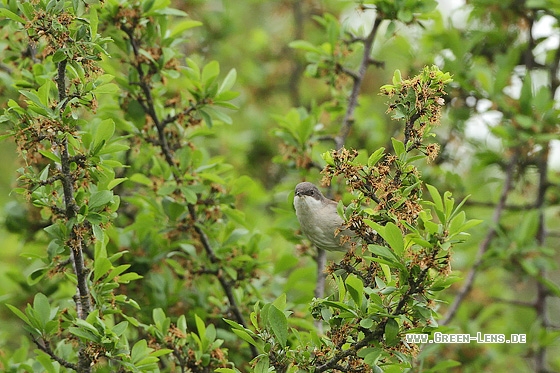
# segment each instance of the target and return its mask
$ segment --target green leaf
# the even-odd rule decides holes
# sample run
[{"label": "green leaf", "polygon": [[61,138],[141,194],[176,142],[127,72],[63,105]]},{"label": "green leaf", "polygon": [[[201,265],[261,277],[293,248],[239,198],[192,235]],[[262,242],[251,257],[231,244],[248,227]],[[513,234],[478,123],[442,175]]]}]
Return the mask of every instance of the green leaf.
[{"label": "green leaf", "polygon": [[186,207],[184,204],[176,202],[172,199],[169,197],[164,197],[164,198],[161,203],[165,214],[169,217],[170,220],[175,221],[186,211]]},{"label": "green leaf", "polygon": [[393,268],[397,268],[401,270],[405,271],[405,266],[401,263],[399,261],[396,257],[393,251],[386,247],[378,245],[368,245],[368,249],[371,253],[380,257],[380,258],[373,257],[368,259],[380,263],[385,264]]},{"label": "green leaf", "polygon": [[358,352],[358,356],[363,357],[365,363],[370,365],[371,366],[375,366],[377,363],[382,354],[383,350],[380,348],[364,348]]},{"label": "green leaf", "polygon": [[44,267],[42,267],[36,269],[30,273],[27,279],[27,283],[30,285],[35,285],[43,279],[45,275],[49,272],[48,268]]},{"label": "green leaf", "polygon": [[286,294],[284,293],[282,293],[272,304],[278,308],[278,309],[282,310],[286,308],[287,298]]},{"label": "green leaf", "polygon": [[112,264],[110,260],[106,258],[96,258],[94,266],[94,281],[98,281],[101,277],[108,273],[112,266]]},{"label": "green leaf", "polygon": [[484,220],[476,219],[470,219],[462,225],[460,229],[462,233],[469,229],[473,227],[482,223],[483,221]]},{"label": "green leaf", "polygon": [[386,342],[389,346],[393,346],[397,344],[399,341],[398,337],[399,333],[399,326],[396,320],[392,318],[389,318],[386,325],[385,326],[385,338]]},{"label": "green leaf", "polygon": [[204,109],[200,109],[199,111],[198,109],[198,113],[202,118],[206,124],[209,128],[212,128],[213,124],[213,121],[211,115],[208,114]]},{"label": "green leaf", "polygon": [[321,302],[323,303],[324,305],[338,309],[342,311],[346,312],[353,317],[358,317],[358,315],[355,310],[346,304],[342,302],[328,301],[329,300]]},{"label": "green leaf", "polygon": [[369,168],[373,166],[384,156],[385,149],[386,148],[382,147],[378,149],[373,153],[369,156],[367,164]]},{"label": "green leaf", "polygon": [[118,277],[118,283],[128,283],[131,281],[133,281],[138,280],[143,278],[144,277],[134,272],[127,272],[129,273],[122,274],[122,275]]},{"label": "green leaf", "polygon": [[246,175],[243,175],[239,177],[232,181],[231,185],[231,189],[230,193],[233,195],[238,195],[243,193],[247,193],[253,190],[256,185],[256,182],[250,177]]},{"label": "green leaf", "polygon": [[386,283],[391,283],[392,281],[392,277],[390,267],[389,265],[382,263],[380,263],[380,267],[381,267],[386,280]]},{"label": "green leaf", "polygon": [[531,74],[525,74],[519,100],[521,114],[527,115],[528,116],[533,115],[532,100],[533,95]]},{"label": "green leaf", "polygon": [[106,83],[108,84],[103,84],[96,87],[93,91],[94,94],[99,95],[108,94],[112,94],[118,92],[119,92],[120,89],[118,85],[114,83]]},{"label": "green leaf", "polygon": [[152,317],[154,321],[154,323],[157,329],[161,332],[165,334],[169,331],[168,330],[170,323],[170,319],[166,317],[165,312],[160,308],[155,308],[152,312]]},{"label": "green leaf", "polygon": [[209,115],[214,119],[222,122],[228,124],[232,124],[233,122],[232,118],[228,115],[221,111],[216,109],[215,107],[206,106],[204,109],[204,112]]},{"label": "green leaf", "polygon": [[129,323],[127,321],[123,321],[113,327],[111,329],[114,334],[119,337],[125,332],[127,328]]},{"label": "green leaf", "polygon": [[127,178],[118,178],[111,180],[107,185],[107,189],[110,190],[111,190],[116,186],[129,179]]},{"label": "green leaf", "polygon": [[202,83],[206,86],[209,86],[215,79],[218,75],[220,71],[219,63],[216,61],[211,61],[210,63],[206,64],[203,68],[201,78]]},{"label": "green leaf", "polygon": [[433,186],[429,184],[425,184],[431,196],[436,208],[443,211],[443,202],[440,195],[438,189]]},{"label": "green leaf", "polygon": [[403,142],[397,139],[393,138],[391,138],[392,144],[395,151],[395,154],[398,156],[405,154],[405,147]]},{"label": "green leaf", "polygon": [[96,208],[105,206],[113,200],[113,192],[108,190],[101,190],[103,191],[98,191],[93,193],[90,198],[88,205],[90,209],[91,210],[96,209]]},{"label": "green leaf", "polygon": [[235,83],[237,76],[236,70],[235,69],[231,69],[226,76],[223,81],[218,90],[217,95],[219,95],[222,93],[231,89]]},{"label": "green leaf", "polygon": [[130,181],[131,181],[148,186],[151,186],[152,184],[152,180],[145,175],[140,173],[136,173],[129,177]]},{"label": "green leaf", "polygon": [[288,44],[290,48],[298,49],[310,52],[312,52],[320,54],[324,54],[324,50],[320,48],[307,41],[303,40],[296,40],[294,41],[293,41]]},{"label": "green leaf", "polygon": [[356,305],[360,308],[362,304],[364,291],[364,286],[362,280],[357,277],[357,276],[353,274],[349,274],[345,281],[347,288],[349,294]]},{"label": "green leaf", "polygon": [[453,360],[445,360],[437,363],[431,368],[428,370],[431,372],[443,371],[448,372],[450,371],[450,368],[455,368],[453,367],[461,366],[461,363],[457,361]]},{"label": "green leaf", "polygon": [[256,347],[259,345],[257,343],[252,336],[248,334],[245,330],[241,329],[232,329],[232,332],[242,339],[243,340],[252,345]]},{"label": "green leaf", "polygon": [[269,363],[270,363],[268,355],[261,355],[259,358],[257,363],[253,371],[255,373],[268,373],[269,369]]},{"label": "green leaf", "polygon": [[288,336],[288,330],[287,319],[284,313],[275,306],[272,303],[268,311],[267,320],[277,340],[282,347],[286,347],[287,340]]},{"label": "green leaf", "polygon": [[38,96],[43,104],[47,106],[49,105],[50,99],[49,101],[50,97],[51,90],[54,86],[54,83],[50,80],[48,80],[43,84],[39,88],[37,92]]},{"label": "green leaf", "polygon": [[72,326],[68,328],[69,332],[77,336],[85,339],[88,340],[99,343],[101,339],[99,335],[92,333],[91,331],[82,329],[77,327]]},{"label": "green leaf", "polygon": [[41,293],[37,293],[34,298],[33,307],[37,313],[38,319],[44,329],[45,325],[46,327],[47,322],[51,320],[51,308],[47,297]]},{"label": "green leaf", "polygon": [[89,9],[89,23],[91,35],[93,40],[95,40],[97,35],[99,21],[97,12],[97,8],[94,6],[90,6]]},{"label": "green leaf", "polygon": [[451,196],[451,192],[449,191],[445,191],[444,194],[443,198],[445,210],[444,211],[445,215],[447,219],[445,220],[448,221],[452,216],[454,203],[454,199]]},{"label": "green leaf", "polygon": [[26,20],[20,16],[12,12],[6,8],[0,8],[0,16],[4,16],[14,21],[24,24],[26,23]]},{"label": "green leaf", "polygon": [[434,205],[436,214],[437,214],[439,219],[441,223],[445,224],[446,222],[444,211],[445,211],[443,201],[439,192],[434,186],[427,184],[426,185],[426,186],[432,198]]},{"label": "green leaf", "polygon": [[49,356],[45,353],[41,351],[36,357],[37,361],[41,364],[47,373],[56,373],[60,371],[56,369],[50,356]]},{"label": "green leaf", "polygon": [[98,145],[104,142],[108,142],[114,134],[115,128],[115,122],[111,119],[106,119],[99,123],[95,131],[93,140],[94,144]]},{"label": "green leaf", "polygon": [[331,151],[328,151],[323,153],[322,152],[321,156],[326,163],[331,166],[334,166],[334,159],[332,155]]},{"label": "green leaf", "polygon": [[363,319],[360,321],[360,325],[362,328],[369,329],[374,325],[374,323],[372,319],[366,318],[367,319]]},{"label": "green leaf", "polygon": [[402,257],[404,254],[404,244],[403,235],[400,229],[393,223],[389,221],[385,227],[384,234],[379,233],[391,247],[395,253],[398,257]]},{"label": "green leaf", "polygon": [[120,265],[112,269],[108,276],[109,279],[112,279],[126,271],[129,267],[130,269],[131,264],[122,264],[124,265]]},{"label": "green leaf", "polygon": [[412,11],[408,9],[404,9],[402,8],[398,10],[397,15],[398,20],[404,23],[411,23],[414,18]]},{"label": "green leaf", "polygon": [[160,15],[173,16],[180,17],[184,17],[188,15],[187,13],[181,10],[173,8],[165,7],[161,8],[163,9],[158,9],[154,11],[148,12],[145,14],[148,15],[155,14]]},{"label": "green leaf", "polygon": [[204,341],[206,338],[206,327],[204,322],[196,313],[195,316],[195,322],[198,333],[198,335],[200,338],[200,339]]},{"label": "green leaf", "polygon": [[173,39],[180,35],[187,30],[191,29],[192,28],[201,26],[203,23],[199,21],[191,20],[184,20],[182,21],[177,23],[173,28],[166,36],[166,38],[171,38]]},{"label": "green leaf", "polygon": [[393,85],[396,85],[402,82],[402,76],[400,70],[396,69],[394,72],[394,74],[392,80]]},{"label": "green leaf", "polygon": [[560,286],[556,284],[556,283],[545,277],[540,275],[539,275],[537,276],[536,276],[538,281],[546,287],[549,291],[552,294],[556,297],[560,297]]},{"label": "green leaf", "polygon": [[45,157],[55,162],[59,163],[61,162],[59,157],[53,153],[49,151],[43,150],[39,150],[39,153]]},{"label": "green leaf", "polygon": [[146,358],[150,353],[150,352],[154,350],[152,349],[147,346],[147,341],[144,339],[142,339],[137,342],[134,345],[131,351],[131,358],[133,362],[137,365],[141,365],[142,360]]},{"label": "green leaf", "polygon": [[35,93],[31,91],[27,91],[21,90],[19,92],[33,103],[39,107],[44,109],[47,110],[47,106],[48,102],[43,103],[41,98]]},{"label": "green leaf", "polygon": [[31,326],[33,326],[32,325],[28,317],[21,311],[17,308],[12,305],[8,304],[5,305],[17,316],[21,319],[27,324]]}]

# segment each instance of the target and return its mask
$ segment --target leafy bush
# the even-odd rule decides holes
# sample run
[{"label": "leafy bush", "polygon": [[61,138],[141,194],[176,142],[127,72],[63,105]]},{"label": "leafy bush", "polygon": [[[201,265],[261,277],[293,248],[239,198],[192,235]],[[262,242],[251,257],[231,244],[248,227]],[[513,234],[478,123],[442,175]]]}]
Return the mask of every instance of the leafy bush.
[{"label": "leafy bush", "polygon": [[[6,211],[6,228],[20,236],[24,259],[8,270],[11,288],[2,299],[6,319],[19,321],[2,331],[0,365],[7,372],[77,372],[150,371],[212,372],[437,371],[460,366],[467,371],[511,369],[510,364],[542,372],[555,370],[558,335],[549,319],[550,299],[560,295],[553,276],[557,172],[550,169],[552,145],[558,134],[558,110],[555,104],[559,60],[552,50],[539,57],[537,46],[545,41],[510,25],[559,16],[557,5],[536,1],[490,13],[487,2],[472,2],[466,29],[446,26],[433,1],[371,1],[352,4],[364,19],[344,22],[347,5],[329,1],[322,10],[307,2],[290,2],[295,36],[288,36],[282,4],[242,2],[220,13],[208,1],[173,5],[168,1],[48,1],[18,2],[5,0],[0,7],[2,117],[4,143],[15,148],[20,166],[18,182]],[[315,250],[299,235],[289,193],[297,181],[321,179],[330,196],[340,196],[339,213],[356,233],[350,252],[334,256],[325,267],[326,253]],[[407,333],[476,332],[527,333],[528,345],[417,345],[405,342]],[[503,117],[488,129],[501,146],[499,150],[464,135],[467,125],[487,102]],[[535,301],[519,301],[509,278],[536,289]],[[551,71],[548,83],[535,88],[540,70]],[[5,233],[13,256],[17,240]],[[460,274],[451,264],[468,272],[459,288]],[[420,43],[412,60],[402,58],[413,50]],[[514,80],[523,78],[516,97]],[[246,15],[258,10],[263,18]]]}]

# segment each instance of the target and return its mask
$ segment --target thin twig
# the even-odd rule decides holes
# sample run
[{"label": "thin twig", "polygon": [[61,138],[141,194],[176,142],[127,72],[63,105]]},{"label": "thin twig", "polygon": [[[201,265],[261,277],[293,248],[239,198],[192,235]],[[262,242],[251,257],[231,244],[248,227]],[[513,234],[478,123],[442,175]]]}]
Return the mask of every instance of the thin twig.
[{"label": "thin twig", "polygon": [[[529,204],[516,205],[510,204],[506,204],[504,205],[504,209],[510,211],[525,211],[533,209],[537,208],[536,207],[535,203],[531,203]],[[495,208],[495,203],[482,201],[467,200],[465,203],[466,206],[473,206],[482,207]],[[463,198],[459,198],[460,201]]]},{"label": "thin twig", "polygon": [[376,66],[378,68],[384,68],[385,66],[385,62],[370,58],[368,61],[368,64]]},{"label": "thin twig", "polygon": [[41,341],[33,336],[31,336],[32,340],[39,349],[44,352],[61,365],[66,368],[71,369],[78,371],[78,366],[75,364],[69,362],[56,355],[52,349],[51,350],[50,343],[46,340],[42,339],[42,344]]},{"label": "thin twig", "polygon": [[491,297],[492,301],[499,303],[503,303],[522,307],[527,307],[531,308],[535,307],[535,302],[529,302],[511,299],[504,299],[496,297]]},{"label": "thin twig", "polygon": [[161,122],[160,126],[163,127],[167,126],[169,124],[174,122],[180,118],[180,117],[188,115],[196,109],[196,107],[192,106],[190,106],[190,107],[184,110],[180,113],[173,115],[169,115],[164,119]]},{"label": "thin twig", "polygon": [[[314,293],[315,298],[320,299],[324,297],[325,286],[326,280],[326,275],[325,270],[327,259],[326,257],[327,255],[325,250],[317,248],[317,257],[316,255],[317,270],[316,272],[317,276],[315,288]],[[317,319],[315,325],[319,334],[323,334],[323,323],[321,319]]]},{"label": "thin twig", "polygon": [[[91,306],[89,290],[87,282],[87,269],[84,264],[82,248],[82,240],[76,232],[74,226],[70,234],[70,245],[73,265],[77,278],[78,299],[79,303],[78,308],[81,312],[77,313],[81,319],[86,319],[91,310]],[[74,218],[78,210],[74,197],[74,177],[71,170],[71,159],[69,155],[68,140],[65,136],[60,144],[61,150],[60,158],[61,162],[61,171],[60,178],[63,188],[63,195],[65,206],[65,215],[68,220]],[[56,80],[59,96],[59,102],[66,100],[66,80],[65,71],[67,64],[66,59],[58,63],[58,75]]]},{"label": "thin twig", "polygon": [[[540,247],[544,244],[546,237],[546,232],[544,212],[545,198],[546,191],[549,184],[548,181],[547,171],[548,167],[549,145],[547,144],[543,151],[537,166],[539,175],[538,186],[538,191],[535,203],[538,213],[538,227],[536,235],[536,241]],[[540,269],[536,283],[536,296],[534,308],[536,312],[537,318],[542,326],[546,328],[549,323],[547,312],[547,298],[550,294],[543,282],[539,278],[546,278],[546,269]],[[535,352],[534,358],[535,364],[535,372],[546,372],[546,360],[547,346],[540,343]]]},{"label": "thin twig", "polygon": [[370,53],[371,55],[372,46],[380,24],[383,19],[378,13],[374,22],[372,29],[364,41],[364,48],[362,60],[355,78],[353,76],[354,84],[349,98],[348,105],[339,133],[335,139],[336,150],[338,150],[344,146],[347,136],[348,136],[353,123],[353,116],[357,103],[362,83],[371,60]]},{"label": "thin twig", "polygon": [[[86,319],[91,311],[91,304],[89,288],[87,280],[88,276],[88,271],[84,263],[83,252],[83,240],[80,235],[76,231],[80,226],[74,225],[70,233],[69,245],[71,254],[73,268],[76,275],[77,285],[77,293],[75,297],[77,315],[81,319]],[[71,168],[71,159],[69,153],[67,136],[62,141],[59,145],[61,149],[60,159],[61,165],[61,181],[63,189],[63,195],[65,206],[65,214],[67,219],[70,220],[74,218],[78,210],[74,196],[74,178]],[[64,103],[60,109],[62,113],[66,104],[66,72],[67,61],[64,60],[58,63],[58,75],[56,80],[59,97],[59,101]],[[85,350],[85,346],[82,344],[78,352],[78,359],[77,370],[84,373],[91,372],[91,360]]]},{"label": "thin twig", "polygon": [[506,172],[505,179],[500,198],[493,215],[491,226],[487,233],[485,238],[479,247],[475,261],[468,274],[465,282],[447,312],[441,323],[443,325],[447,325],[454,317],[460,305],[464,300],[472,288],[476,275],[484,260],[484,256],[497,232],[497,228],[500,220],[505,209],[506,201],[513,184],[513,178],[517,163],[518,153],[516,150],[511,158]]},{"label": "thin twig", "polygon": [[[146,77],[142,68],[142,63],[136,62],[134,65],[138,74],[139,83],[138,83],[144,95],[146,102],[140,99],[138,101],[145,111],[151,118],[158,131],[159,145],[165,158],[167,163],[172,166],[175,166],[171,150],[170,150],[167,139],[163,130],[164,126],[159,119],[156,112],[150,85]],[[139,61],[140,53],[139,41],[134,37],[134,29],[123,27],[122,29],[127,35],[130,41],[136,61]]]},{"label": "thin twig", "polygon": [[[299,89],[300,82],[304,68],[304,64],[299,59],[293,58],[293,64],[288,82],[288,91],[291,101],[293,107],[297,107],[301,106],[301,95]],[[292,7],[294,22],[294,31],[293,40],[301,40],[304,36],[304,26],[305,14],[303,9],[303,5],[301,1],[293,1]],[[293,53],[292,49],[291,53]]]},{"label": "thin twig", "polygon": [[337,67],[345,74],[352,78],[354,82],[358,81],[360,79],[359,75],[355,72],[341,65]]}]

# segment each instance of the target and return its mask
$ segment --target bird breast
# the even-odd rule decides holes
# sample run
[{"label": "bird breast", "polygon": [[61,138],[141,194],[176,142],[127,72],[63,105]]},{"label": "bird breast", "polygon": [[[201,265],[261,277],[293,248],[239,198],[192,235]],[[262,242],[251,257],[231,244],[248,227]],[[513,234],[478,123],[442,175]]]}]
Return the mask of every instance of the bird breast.
[{"label": "bird breast", "polygon": [[294,205],[296,209],[296,214],[301,226],[303,233],[317,246],[322,249],[329,250],[346,250],[340,244],[340,235],[335,236],[336,230],[341,227],[344,222],[337,212],[337,207],[336,203],[332,202],[323,203],[323,202],[308,196],[297,196],[294,200]]}]

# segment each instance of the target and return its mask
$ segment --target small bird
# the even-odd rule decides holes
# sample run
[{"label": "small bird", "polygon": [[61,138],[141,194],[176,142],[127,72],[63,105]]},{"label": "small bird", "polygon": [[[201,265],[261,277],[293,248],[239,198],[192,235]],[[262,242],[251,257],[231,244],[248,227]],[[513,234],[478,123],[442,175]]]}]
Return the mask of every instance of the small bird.
[{"label": "small bird", "polygon": [[[294,205],[296,212],[302,231],[315,246],[321,249],[331,251],[347,251],[350,247],[350,242],[341,243],[341,239],[343,235],[350,236],[355,236],[354,232],[348,229],[343,229],[344,221],[339,215],[337,211],[337,202],[329,199],[324,196],[315,185],[309,182],[303,182],[296,185],[295,190]],[[340,230],[340,233],[336,233]]]}]

